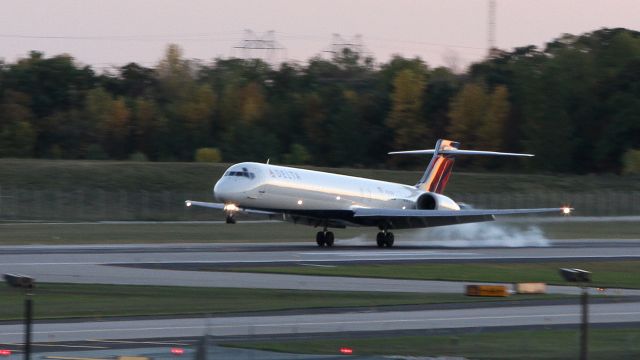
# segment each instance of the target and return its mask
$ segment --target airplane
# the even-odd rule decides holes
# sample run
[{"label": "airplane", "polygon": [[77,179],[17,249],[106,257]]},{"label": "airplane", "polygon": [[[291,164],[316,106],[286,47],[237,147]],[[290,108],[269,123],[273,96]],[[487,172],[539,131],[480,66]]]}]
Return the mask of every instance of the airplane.
[{"label": "airplane", "polygon": [[442,226],[495,220],[495,215],[506,215],[557,212],[569,214],[572,208],[497,209],[473,209],[442,194],[450,177],[455,158],[460,155],[533,156],[529,154],[468,150],[460,150],[460,143],[440,138],[433,149],[389,152],[389,154],[407,154],[412,155],[433,154],[431,159],[421,179],[413,186],[364,178],[276,165],[265,163],[245,162],[231,165],[213,187],[213,195],[217,203],[188,200],[184,201],[187,207],[196,206],[223,210],[226,214],[226,223],[235,223],[235,213],[243,213],[263,215],[291,222],[323,228],[316,235],[317,246],[334,246],[335,237],[330,228],[345,228],[349,226],[363,226],[376,227],[380,230],[376,236],[377,247],[393,247],[395,234],[390,230]]}]

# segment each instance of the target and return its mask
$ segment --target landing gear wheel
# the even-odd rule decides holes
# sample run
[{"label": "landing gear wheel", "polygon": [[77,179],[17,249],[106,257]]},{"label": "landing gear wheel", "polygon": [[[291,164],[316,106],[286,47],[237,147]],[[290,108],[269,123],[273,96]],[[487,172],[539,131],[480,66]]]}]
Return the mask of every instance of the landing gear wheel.
[{"label": "landing gear wheel", "polygon": [[236,222],[236,221],[232,215],[227,215],[226,218],[226,223],[229,224],[235,224]]},{"label": "landing gear wheel", "polygon": [[392,247],[394,243],[394,237],[393,233],[389,232],[388,231],[385,235],[384,244],[388,247]]},{"label": "landing gear wheel", "polygon": [[316,233],[316,242],[319,247],[325,246],[324,245],[326,240],[325,239],[325,233],[321,231]]},{"label": "landing gear wheel", "polygon": [[383,232],[379,232],[376,237],[377,246],[380,248],[384,247],[385,245],[385,233]]},{"label": "landing gear wheel", "polygon": [[333,246],[334,242],[334,236],[333,232],[327,232],[324,234],[325,240],[325,242],[326,246],[331,247]]}]

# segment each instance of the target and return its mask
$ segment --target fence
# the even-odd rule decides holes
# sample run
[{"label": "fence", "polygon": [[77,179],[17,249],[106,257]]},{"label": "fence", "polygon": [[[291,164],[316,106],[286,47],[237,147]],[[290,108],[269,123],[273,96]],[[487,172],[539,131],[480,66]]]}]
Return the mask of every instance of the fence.
[{"label": "fence", "polygon": [[[0,220],[48,220],[52,221],[145,220],[170,221],[191,220],[223,220],[222,212],[198,208],[185,208],[184,203],[186,199],[212,201],[211,192],[193,193],[130,191],[106,191],[99,189],[79,189],[72,191],[50,190],[28,190],[4,187],[0,189]],[[495,209],[504,208],[554,207],[569,205],[576,208],[575,214],[579,216],[615,216],[640,214],[640,191],[632,192],[621,192],[604,191],[588,193],[558,193],[552,192],[488,194],[447,194],[457,201],[466,203],[474,207]]]}]

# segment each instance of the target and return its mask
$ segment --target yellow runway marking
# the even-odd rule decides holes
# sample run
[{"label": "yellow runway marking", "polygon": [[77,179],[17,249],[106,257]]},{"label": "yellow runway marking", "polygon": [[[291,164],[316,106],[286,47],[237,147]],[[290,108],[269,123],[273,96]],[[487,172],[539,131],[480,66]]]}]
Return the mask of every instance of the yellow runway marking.
[{"label": "yellow runway marking", "polygon": [[62,344],[44,343],[32,343],[32,346],[53,347],[77,348],[96,349],[109,349],[109,347],[99,346],[78,345],[66,345]]},{"label": "yellow runway marking", "polygon": [[96,358],[78,357],[74,357],[54,356],[47,356],[44,358],[48,359],[63,360],[106,360],[103,358]]},{"label": "yellow runway marking", "polygon": [[187,343],[161,342],[139,341],[114,340],[91,339],[90,339],[88,339],[84,341],[91,342],[99,342],[110,343],[131,344],[142,344],[163,345],[172,345],[184,346],[188,346],[192,345]]}]

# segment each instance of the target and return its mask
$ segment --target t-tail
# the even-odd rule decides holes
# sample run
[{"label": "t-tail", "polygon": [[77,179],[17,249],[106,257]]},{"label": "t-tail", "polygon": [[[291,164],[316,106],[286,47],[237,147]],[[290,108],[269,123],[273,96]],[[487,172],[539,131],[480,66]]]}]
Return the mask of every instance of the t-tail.
[{"label": "t-tail", "polygon": [[456,155],[486,155],[509,156],[523,156],[530,157],[535,155],[530,154],[469,150],[459,150],[460,143],[451,140],[439,139],[434,149],[402,151],[391,152],[388,154],[434,154],[422,177],[416,185],[416,187],[424,191],[442,194],[449,180]]}]

